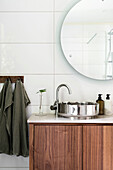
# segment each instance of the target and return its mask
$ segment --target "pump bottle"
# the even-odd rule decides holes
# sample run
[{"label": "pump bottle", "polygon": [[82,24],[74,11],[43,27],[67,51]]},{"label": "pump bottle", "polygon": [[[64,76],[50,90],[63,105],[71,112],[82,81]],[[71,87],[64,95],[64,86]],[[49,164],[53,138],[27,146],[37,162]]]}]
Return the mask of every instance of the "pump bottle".
[{"label": "pump bottle", "polygon": [[102,94],[98,94],[98,100],[97,98],[96,102],[99,103],[99,115],[104,115],[104,100],[103,102],[101,95],[102,97]]},{"label": "pump bottle", "polygon": [[110,94],[106,94],[105,107],[105,115],[111,115],[112,113],[112,103],[110,99]]}]

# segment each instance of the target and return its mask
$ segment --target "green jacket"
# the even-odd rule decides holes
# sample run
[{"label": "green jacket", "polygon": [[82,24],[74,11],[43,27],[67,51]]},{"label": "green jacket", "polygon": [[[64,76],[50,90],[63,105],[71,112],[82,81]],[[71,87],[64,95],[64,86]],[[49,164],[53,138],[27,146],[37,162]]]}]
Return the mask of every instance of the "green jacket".
[{"label": "green jacket", "polygon": [[11,142],[12,144],[11,135],[11,128],[12,124],[11,126],[12,118],[12,102],[13,104],[12,97],[13,97],[12,90],[11,81],[8,79],[7,79],[4,84],[0,94],[0,153],[12,154],[11,153],[11,149],[12,151],[11,144],[12,146]]},{"label": "green jacket", "polygon": [[13,154],[18,156],[20,155],[24,156],[28,156],[29,154],[28,136],[28,130],[26,114],[26,107],[30,102],[30,101],[25,90],[22,82],[20,81],[22,80],[17,80],[15,85],[14,96],[13,113],[13,124],[12,128],[13,140]]}]

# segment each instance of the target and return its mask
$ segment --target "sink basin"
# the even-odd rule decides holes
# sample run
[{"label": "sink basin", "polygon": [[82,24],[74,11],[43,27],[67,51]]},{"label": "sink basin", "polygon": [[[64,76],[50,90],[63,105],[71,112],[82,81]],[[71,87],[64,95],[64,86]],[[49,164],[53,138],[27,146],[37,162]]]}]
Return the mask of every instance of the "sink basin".
[{"label": "sink basin", "polygon": [[93,117],[99,114],[99,105],[100,104],[91,102],[87,102],[77,103],[79,102],[72,103],[68,102],[70,103],[59,103],[58,106],[58,114],[59,116],[68,117],[80,117],[78,118],[85,117]]}]

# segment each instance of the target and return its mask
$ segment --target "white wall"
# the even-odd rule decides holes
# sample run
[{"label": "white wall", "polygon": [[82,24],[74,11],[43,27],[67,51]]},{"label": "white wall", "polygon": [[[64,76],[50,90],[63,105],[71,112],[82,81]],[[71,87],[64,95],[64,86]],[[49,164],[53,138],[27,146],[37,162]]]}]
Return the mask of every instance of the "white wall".
[{"label": "white wall", "polygon": [[[26,90],[31,100],[31,104],[28,109],[28,116],[33,113],[38,111],[38,107],[39,103],[38,97],[36,93],[39,89],[44,87],[48,90],[44,95],[43,103],[45,112],[51,112],[49,108],[51,104],[53,104],[55,100],[55,91],[57,86],[62,83],[66,83],[71,87],[72,91],[72,95],[69,96],[66,89],[64,87],[60,92],[60,100],[63,101],[85,101],[83,100],[95,101],[98,93],[104,94],[109,93],[113,94],[113,81],[96,81],[85,77],[76,72],[67,62],[62,53],[59,43],[59,34],[60,26],[65,15],[67,10],[77,1],[75,0],[9,0],[1,0],[0,3],[0,68],[0,75],[24,75],[25,79],[25,84]],[[28,158],[16,157],[14,156],[0,155],[0,170],[28,170],[29,162]]]}]

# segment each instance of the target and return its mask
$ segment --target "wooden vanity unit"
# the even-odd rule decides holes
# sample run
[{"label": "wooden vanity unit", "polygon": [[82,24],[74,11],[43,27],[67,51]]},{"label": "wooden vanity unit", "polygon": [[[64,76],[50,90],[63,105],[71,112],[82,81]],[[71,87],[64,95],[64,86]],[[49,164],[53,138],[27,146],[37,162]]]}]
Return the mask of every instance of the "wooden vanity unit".
[{"label": "wooden vanity unit", "polygon": [[49,123],[49,117],[47,122],[40,119],[38,121],[38,117],[33,119],[32,115],[28,122],[29,124],[29,170],[113,170],[113,125],[112,120],[113,122],[113,117],[104,123],[104,121],[88,120],[83,120],[85,121],[79,120],[80,121],[75,120],[71,121],[71,120],[64,119],[56,120],[51,118]]}]

